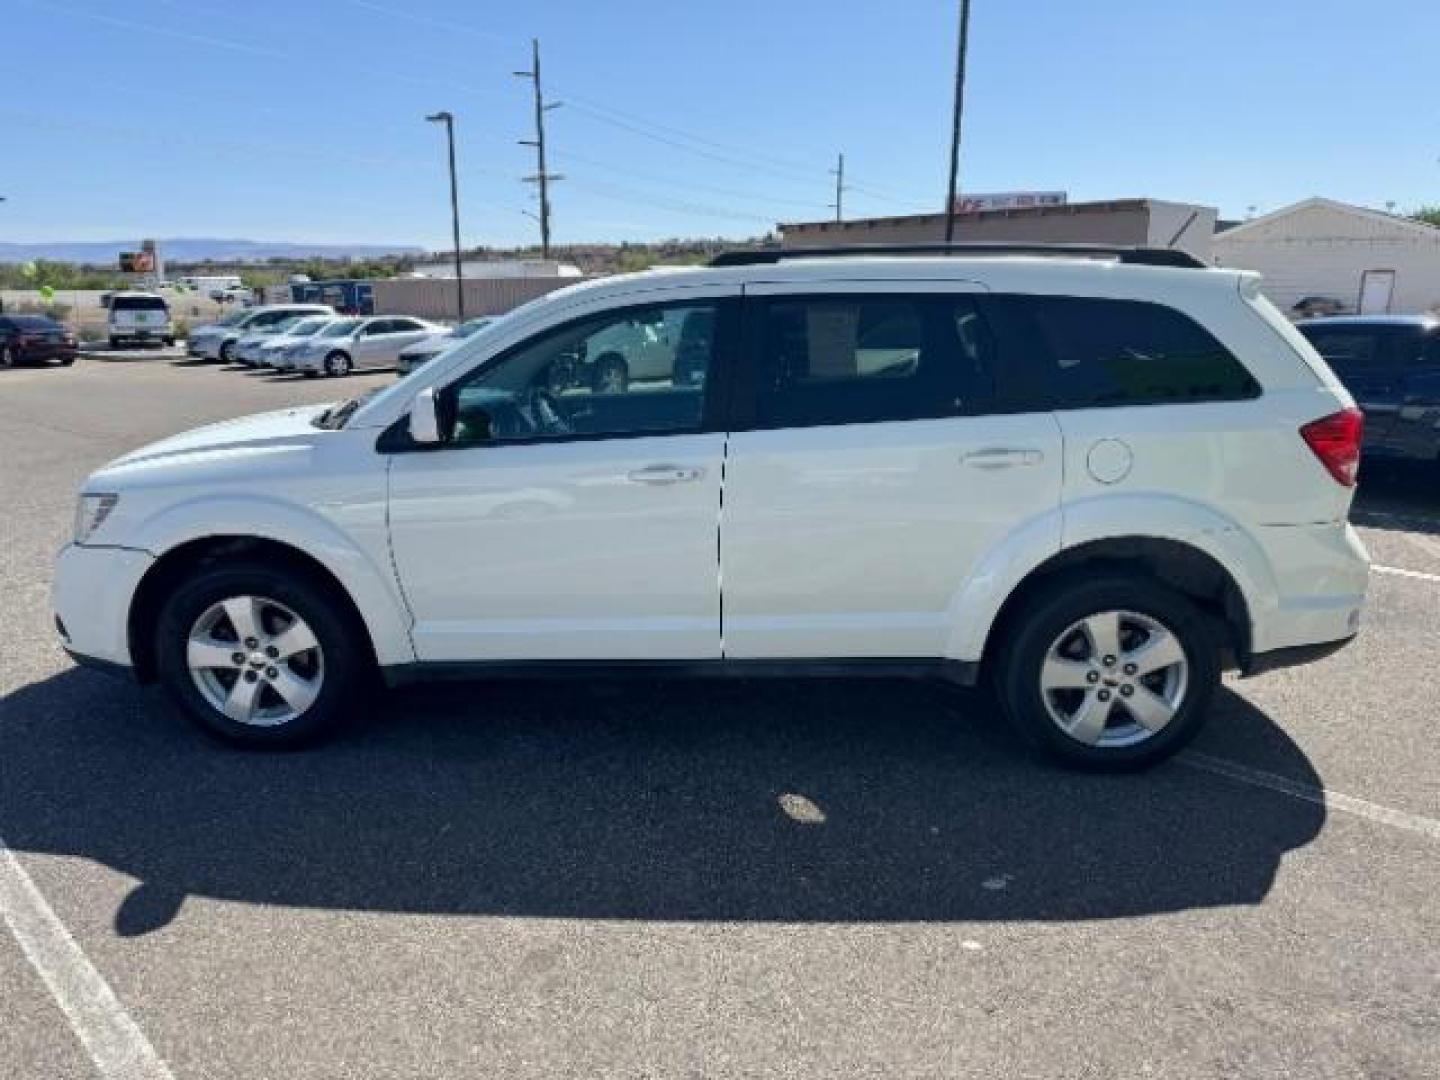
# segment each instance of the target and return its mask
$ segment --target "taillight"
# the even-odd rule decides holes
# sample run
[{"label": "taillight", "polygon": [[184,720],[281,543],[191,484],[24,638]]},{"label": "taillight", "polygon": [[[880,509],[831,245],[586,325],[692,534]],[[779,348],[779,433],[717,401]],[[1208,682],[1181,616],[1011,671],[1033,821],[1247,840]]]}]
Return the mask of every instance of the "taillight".
[{"label": "taillight", "polygon": [[1302,426],[1300,432],[1302,438],[1337,482],[1346,487],[1355,486],[1359,465],[1364,420],[1362,412],[1355,408],[1349,408]]}]

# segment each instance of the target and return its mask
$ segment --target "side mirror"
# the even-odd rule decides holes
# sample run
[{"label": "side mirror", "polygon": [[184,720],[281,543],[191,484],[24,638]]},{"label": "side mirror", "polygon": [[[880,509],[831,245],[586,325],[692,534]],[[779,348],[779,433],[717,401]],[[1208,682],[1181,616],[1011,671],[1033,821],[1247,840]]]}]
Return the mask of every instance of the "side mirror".
[{"label": "side mirror", "polygon": [[441,428],[437,395],[435,387],[426,387],[416,394],[409,417],[409,433],[413,442],[422,445],[437,445],[444,441]]}]

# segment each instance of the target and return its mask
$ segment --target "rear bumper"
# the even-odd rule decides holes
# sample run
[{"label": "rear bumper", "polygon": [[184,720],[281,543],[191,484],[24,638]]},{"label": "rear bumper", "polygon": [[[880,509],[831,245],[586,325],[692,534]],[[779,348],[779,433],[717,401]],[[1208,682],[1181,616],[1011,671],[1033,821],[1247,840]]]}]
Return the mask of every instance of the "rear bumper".
[{"label": "rear bumper", "polygon": [[132,668],[129,644],[128,621],[132,598],[139,583],[155,560],[149,553],[133,549],[113,547],[84,547],[72,544],[62,549],[56,561],[52,598],[52,604],[63,646],[71,655],[112,667]]},{"label": "rear bumper", "polygon": [[1333,651],[1355,636],[1360,627],[1369,578],[1369,556],[1357,533],[1347,522],[1318,525],[1267,527],[1257,530],[1273,569],[1276,587],[1274,601],[1252,612],[1251,664],[1244,665],[1248,672],[1257,658],[1272,653],[1287,655],[1287,650],[1331,646]]}]

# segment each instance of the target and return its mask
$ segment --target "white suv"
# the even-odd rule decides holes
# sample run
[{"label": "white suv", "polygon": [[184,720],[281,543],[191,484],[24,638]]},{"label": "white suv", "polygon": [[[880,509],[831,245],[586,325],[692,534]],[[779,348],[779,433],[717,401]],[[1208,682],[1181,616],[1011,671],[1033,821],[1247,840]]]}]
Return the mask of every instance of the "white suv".
[{"label": "white suv", "polygon": [[[663,673],[936,675],[969,685],[986,678],[1018,729],[1043,750],[1077,766],[1126,769],[1164,758],[1196,733],[1226,667],[1249,674],[1326,655],[1357,633],[1367,583],[1368,557],[1348,522],[1362,425],[1348,393],[1245,273],[1202,268],[1177,252],[1088,250],[1018,256],[953,248],[946,254],[743,253],[703,268],[654,271],[577,285],[524,305],[405,379],[343,405],[291,409],[202,428],[131,453],[89,477],[54,581],[58,629],[73,655],[161,681],[184,711],[208,731],[245,746],[297,745],[331,730],[362,706],[371,671],[387,681],[618,668]],[[558,385],[552,373],[660,312],[675,329],[682,379]]]}]

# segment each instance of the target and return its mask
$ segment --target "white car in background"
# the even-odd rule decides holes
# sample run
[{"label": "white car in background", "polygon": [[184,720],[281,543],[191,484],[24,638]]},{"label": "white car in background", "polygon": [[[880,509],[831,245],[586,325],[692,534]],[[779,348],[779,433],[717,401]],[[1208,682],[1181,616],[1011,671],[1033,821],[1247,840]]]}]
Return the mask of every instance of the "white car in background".
[{"label": "white car in background", "polygon": [[110,348],[118,349],[128,344],[161,344],[172,347],[175,343],[175,333],[168,302],[157,293],[126,291],[111,294],[108,301],[107,330]]},{"label": "white car in background", "polygon": [[287,350],[303,344],[324,328],[338,320],[330,316],[316,315],[297,319],[282,331],[263,337],[253,349],[255,366],[282,369]]},{"label": "white car in background", "polygon": [[460,341],[470,337],[495,321],[495,317],[485,316],[468,320],[451,329],[424,339],[404,349],[397,360],[396,369],[398,374],[403,377],[423,364],[431,360]]},{"label": "white car in background", "polygon": [[289,355],[295,369],[306,375],[344,376],[353,371],[395,368],[402,350],[428,337],[445,332],[447,327],[410,317],[377,316],[357,319],[342,332],[331,327],[300,346]]},{"label": "white car in background", "polygon": [[248,331],[236,341],[232,355],[233,359],[246,366],[253,367],[260,366],[259,351],[262,346],[273,338],[287,333],[293,327],[304,320],[308,316],[293,315],[276,322]]},{"label": "white car in background", "polygon": [[293,316],[328,315],[333,318],[336,314],[332,306],[321,304],[278,304],[253,308],[226,318],[217,323],[201,327],[191,333],[188,340],[187,352],[192,357],[229,363],[234,360],[234,349],[240,338],[246,334],[273,325]]}]

